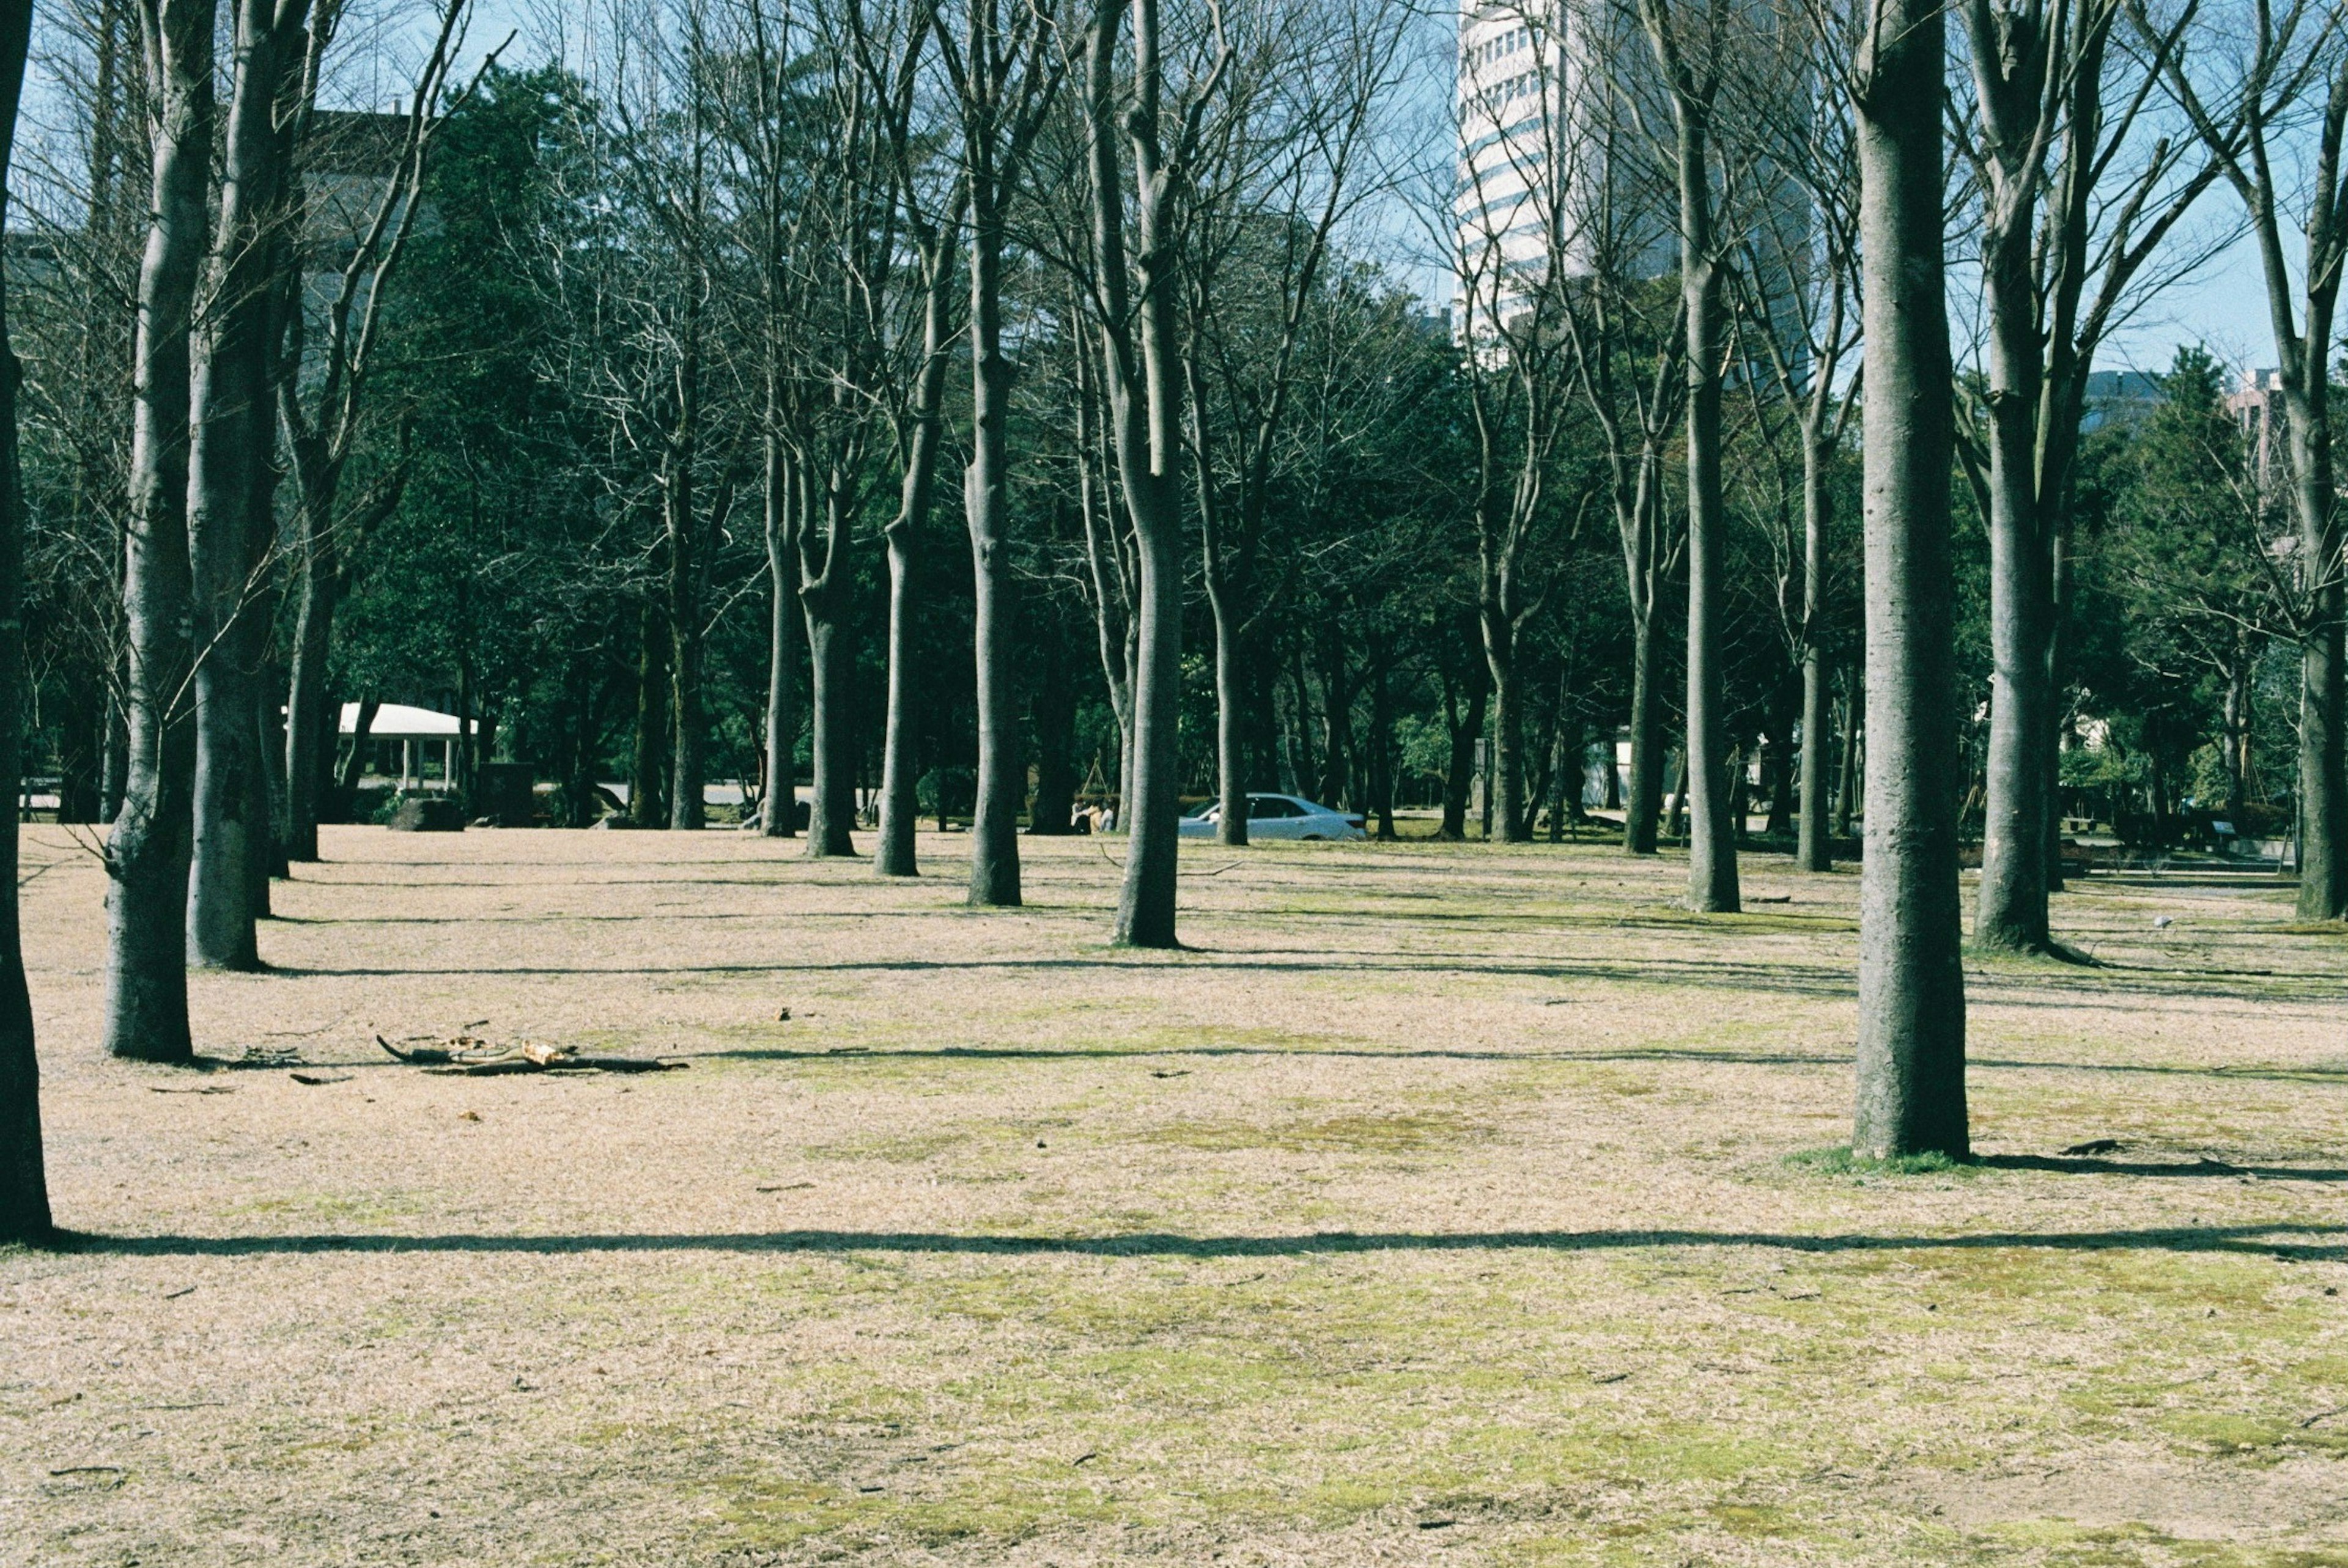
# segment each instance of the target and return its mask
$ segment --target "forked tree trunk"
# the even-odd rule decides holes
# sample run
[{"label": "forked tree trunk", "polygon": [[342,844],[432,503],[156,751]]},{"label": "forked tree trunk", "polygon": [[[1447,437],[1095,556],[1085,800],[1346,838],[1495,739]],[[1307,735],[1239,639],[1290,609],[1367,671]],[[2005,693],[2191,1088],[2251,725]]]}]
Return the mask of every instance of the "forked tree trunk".
[{"label": "forked tree trunk", "polygon": [[1484,733],[1488,698],[1488,688],[1478,681],[1468,695],[1464,713],[1449,711],[1449,699],[1446,716],[1449,746],[1438,838],[1454,842],[1463,841],[1474,774],[1476,741]]},{"label": "forked tree trunk", "polygon": [[1853,1152],[1868,1157],[1969,1153],[1956,803],[1958,779],[1949,498],[1952,439],[1952,378],[1943,262],[1944,20],[1940,0],[1874,0],[1858,107],[1865,268],[1865,566],[1868,772]]},{"label": "forked tree trunk", "polygon": [[279,111],[300,67],[308,1],[235,0],[235,68],[225,138],[225,162],[208,292],[210,302],[191,381],[189,536],[195,611],[197,756],[194,794],[194,853],[187,915],[189,958],[201,968],[258,970],[253,866],[265,862],[271,819],[255,710],[263,627],[255,579],[270,545],[275,481],[273,370],[282,293],[277,266],[291,263],[292,247],[281,230],[290,145]]},{"label": "forked tree trunk", "polygon": [[[1087,41],[1086,151],[1094,199],[1093,247],[1110,421],[1121,486],[1138,546],[1138,659],[1134,682],[1131,793],[1120,811],[1130,842],[1114,936],[1120,946],[1175,948],[1179,852],[1179,729],[1182,596],[1179,548],[1182,509],[1174,470],[1180,455],[1180,400],[1173,315],[1179,240],[1166,210],[1172,180],[1159,138],[1163,77],[1157,0],[1130,0],[1134,29],[1132,91],[1121,113],[1115,77],[1120,6],[1117,0],[1097,0]],[[1126,203],[1115,135],[1121,122],[1135,164],[1139,299],[1134,310],[1124,241]]]},{"label": "forked tree trunk", "polygon": [[[0,809],[0,1243],[46,1241],[53,1229],[46,1181],[34,1026],[23,963],[19,904],[17,801],[21,777],[26,654],[21,612],[25,526],[16,412],[22,374],[8,335],[4,278],[0,278],[0,786],[5,809]],[[5,213],[16,117],[28,48],[32,0],[0,0],[0,213]]]},{"label": "forked tree trunk", "polygon": [[191,304],[203,255],[214,104],[212,88],[215,8],[211,0],[160,0],[150,68],[154,210],[139,274],[131,460],[123,586],[127,663],[126,762],[122,805],[106,846],[109,883],[106,1047],[115,1056],[178,1063],[191,1060],[185,971],[194,757],[193,715],[186,688],[192,657],[189,630],[192,597],[186,523]]}]

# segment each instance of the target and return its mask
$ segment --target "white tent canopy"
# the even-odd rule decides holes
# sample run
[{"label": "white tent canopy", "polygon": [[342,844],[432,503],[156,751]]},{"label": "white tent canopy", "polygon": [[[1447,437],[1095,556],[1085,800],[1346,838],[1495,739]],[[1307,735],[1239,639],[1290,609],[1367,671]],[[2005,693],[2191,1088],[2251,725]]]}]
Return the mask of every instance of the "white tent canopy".
[{"label": "white tent canopy", "polygon": [[[369,732],[373,738],[385,740],[456,737],[460,733],[459,722],[456,715],[404,704],[386,702],[380,705]],[[345,702],[340,709],[339,734],[349,736],[355,734],[361,703]]]},{"label": "white tent canopy", "polygon": [[[397,742],[400,747],[400,784],[405,792],[423,787],[452,790],[456,773],[455,743],[461,733],[460,720],[455,715],[410,705],[386,702],[380,705],[369,731],[370,742]],[[440,748],[441,774],[436,781],[421,778],[418,766],[418,745],[438,742]],[[348,738],[356,734],[360,703],[347,702],[341,706],[339,733]]]}]

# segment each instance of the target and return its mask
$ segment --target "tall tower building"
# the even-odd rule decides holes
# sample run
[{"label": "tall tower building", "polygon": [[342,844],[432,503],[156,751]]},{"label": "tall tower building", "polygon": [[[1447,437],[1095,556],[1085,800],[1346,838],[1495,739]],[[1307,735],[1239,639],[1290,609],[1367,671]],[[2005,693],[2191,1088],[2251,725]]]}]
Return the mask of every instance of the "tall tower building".
[{"label": "tall tower building", "polygon": [[1591,270],[1591,213],[1579,209],[1602,163],[1597,156],[1604,87],[1585,67],[1591,58],[1585,20],[1603,0],[1461,0],[1454,113],[1458,141],[1454,204],[1456,307],[1468,337],[1490,336],[1554,271],[1582,274]]}]

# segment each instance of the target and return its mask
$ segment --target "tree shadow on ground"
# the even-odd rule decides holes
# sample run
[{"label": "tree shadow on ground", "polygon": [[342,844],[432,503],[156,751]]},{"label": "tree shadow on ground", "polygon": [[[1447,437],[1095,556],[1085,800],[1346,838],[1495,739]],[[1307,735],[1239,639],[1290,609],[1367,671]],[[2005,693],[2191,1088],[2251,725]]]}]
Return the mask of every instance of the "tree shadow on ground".
[{"label": "tree shadow on ground", "polygon": [[[1174,1058],[1323,1057],[1366,1060],[1431,1060],[1498,1063],[1649,1062],[1849,1070],[1852,1056],[1812,1053],[1712,1050],[1696,1048],[1630,1048],[1604,1050],[1544,1050],[1203,1044],[1193,1046],[1075,1047],[956,1046],[907,1049],[745,1047],[661,1052],[664,1059],[806,1062],[941,1061],[1081,1061]],[[2348,1068],[2190,1067],[2145,1063],[2040,1061],[1975,1057],[1967,1061],[1970,1069],[2169,1076],[2348,1086]]]},{"label": "tree shadow on ground", "polygon": [[2137,1251],[2259,1255],[2305,1261],[2348,1261],[2348,1225],[2278,1224],[2074,1232],[1991,1232],[1943,1236],[1847,1233],[1825,1235],[1672,1229],[1437,1233],[1321,1232],[1293,1235],[1199,1236],[1162,1232],[1102,1236],[993,1235],[928,1232],[810,1230],[722,1233],[615,1233],[555,1235],[453,1234],[413,1235],[328,1234],[212,1237],[170,1235],[116,1236],[78,1234],[59,1238],[72,1251],[121,1255],[232,1256],[417,1253],[551,1255],[700,1253],[850,1254],[866,1252],[1009,1256],[1050,1255],[1115,1257],[1261,1257],[1361,1254],[1524,1251],[1571,1254],[1684,1247],[1747,1248],[1818,1255],[2019,1249],[2086,1253]]}]

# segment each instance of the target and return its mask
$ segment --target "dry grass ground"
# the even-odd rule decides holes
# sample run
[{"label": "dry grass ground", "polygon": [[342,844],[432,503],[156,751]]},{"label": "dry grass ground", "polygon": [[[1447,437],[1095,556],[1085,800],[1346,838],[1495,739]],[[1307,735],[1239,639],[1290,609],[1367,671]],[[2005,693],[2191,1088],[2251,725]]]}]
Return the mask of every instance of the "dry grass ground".
[{"label": "dry grass ground", "polygon": [[[2060,899],[2062,930],[2106,965],[1977,964],[1972,980],[1978,1168],[1881,1176],[1788,1159],[1845,1135],[1857,883],[1747,860],[1755,914],[1699,919],[1672,908],[1682,869],[1584,847],[1185,845],[1186,953],[1130,955],[1103,946],[1117,872],[1097,841],[1027,842],[1029,907],[980,915],[958,907],[960,841],[925,839],[929,878],[902,886],[743,835],[330,832],[327,861],[280,887],[266,976],[194,979],[199,1035],[211,1055],[296,1047],[325,1085],[269,1069],[195,1074],[112,1063],[98,1055],[101,874],[61,833],[34,829],[26,896],[59,1218],[90,1238],[77,1252],[0,1254],[0,1563],[52,1564],[1777,1563],[2348,1564],[2348,942],[2291,928],[2284,894],[2097,885]],[[654,1076],[453,1080],[392,1064],[369,1038],[448,1032],[689,1057],[692,1070]],[[2101,1158],[2056,1157],[2097,1136],[2124,1142]]]}]

